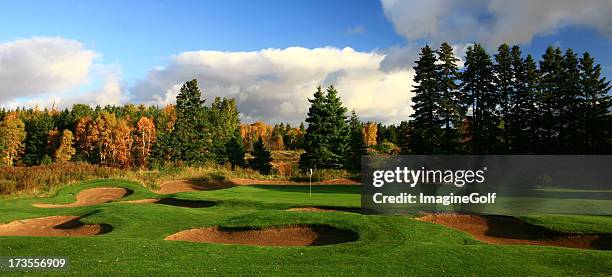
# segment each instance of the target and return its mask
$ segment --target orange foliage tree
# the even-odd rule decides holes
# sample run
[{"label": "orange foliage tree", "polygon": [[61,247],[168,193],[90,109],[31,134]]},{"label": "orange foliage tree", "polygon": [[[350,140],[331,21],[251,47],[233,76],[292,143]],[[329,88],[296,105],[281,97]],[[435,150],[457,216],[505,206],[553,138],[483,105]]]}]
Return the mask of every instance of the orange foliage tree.
[{"label": "orange foliage tree", "polygon": [[146,167],[151,151],[152,147],[156,140],[156,129],[153,120],[143,115],[137,123],[136,130],[135,142],[136,148],[135,154],[137,157],[137,161],[138,165],[142,168]]},{"label": "orange foliage tree", "polygon": [[241,127],[241,135],[245,149],[249,151],[253,149],[254,142],[260,137],[265,141],[269,141],[271,137],[273,127],[260,121],[258,121],[252,124],[243,124],[239,127]]}]

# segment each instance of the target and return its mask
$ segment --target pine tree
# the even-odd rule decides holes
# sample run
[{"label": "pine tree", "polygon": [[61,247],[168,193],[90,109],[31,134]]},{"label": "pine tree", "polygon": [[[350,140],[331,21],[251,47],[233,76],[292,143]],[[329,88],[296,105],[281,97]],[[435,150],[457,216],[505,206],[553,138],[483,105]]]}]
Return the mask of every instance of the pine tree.
[{"label": "pine tree", "polygon": [[395,142],[400,149],[400,154],[406,155],[409,154],[414,154],[414,152],[410,146],[412,145],[411,140],[413,136],[413,128],[410,121],[401,121],[397,129],[397,141]]},{"label": "pine tree", "polygon": [[367,154],[366,147],[362,131],[363,129],[363,124],[362,124],[354,110],[353,110],[349,121],[350,131],[350,150],[346,152],[345,168],[355,170],[361,168],[361,156]]},{"label": "pine tree", "polygon": [[609,113],[612,106],[612,97],[608,94],[611,88],[610,83],[605,77],[601,77],[601,66],[597,64],[588,52],[585,52],[580,60],[580,87],[584,101],[581,110],[581,122],[583,133],[583,139],[585,146],[585,153],[590,154],[612,153],[612,115]]},{"label": "pine tree", "polygon": [[495,63],[493,66],[494,73],[496,77],[496,92],[499,99],[499,113],[503,128],[501,136],[502,151],[507,152],[511,150],[512,141],[510,141],[510,134],[513,128],[510,114],[513,104],[510,100],[512,99],[511,97],[514,93],[514,72],[512,68],[512,56],[510,48],[507,44],[503,44],[498,48],[498,52],[495,56]]},{"label": "pine tree", "polygon": [[325,168],[330,158],[330,151],[328,148],[328,138],[325,127],[326,121],[329,116],[325,104],[325,96],[320,86],[314,94],[313,99],[307,99],[311,104],[305,121],[309,124],[306,130],[304,140],[304,153],[300,155],[299,165],[302,170],[322,168]]},{"label": "pine tree", "polygon": [[560,154],[562,151],[569,154],[579,154],[584,153],[585,146],[583,142],[584,141],[581,132],[582,126],[578,123],[581,116],[581,103],[583,98],[581,94],[580,83],[580,74],[578,57],[570,47],[566,52],[561,63],[562,64],[561,81],[559,93],[559,122],[563,122],[559,126],[559,138],[561,143],[555,153]]},{"label": "pine tree", "polygon": [[236,166],[240,167],[244,166],[245,162],[244,155],[245,157],[245,152],[242,140],[239,134],[234,134],[226,144],[225,148],[226,150],[226,154],[233,170],[234,170]]},{"label": "pine tree", "polygon": [[185,83],[182,87],[176,99],[176,120],[172,134],[173,142],[170,147],[176,147],[176,154],[172,157],[174,161],[180,160],[189,163],[203,163],[207,158],[212,142],[209,137],[207,117],[206,114],[207,110],[204,106],[204,102],[201,98],[201,93],[196,79],[194,79]]},{"label": "pine tree", "polygon": [[495,90],[494,84],[495,80],[493,73],[491,58],[480,44],[476,44],[467,48],[465,69],[461,76],[462,83],[461,90],[465,97],[464,104],[464,109],[468,111],[471,115],[470,124],[471,136],[470,145],[473,154],[487,154],[496,152],[498,144],[499,125],[500,121],[496,110],[500,100]]},{"label": "pine tree", "polygon": [[512,93],[508,99],[512,103],[508,120],[510,128],[508,134],[510,143],[510,153],[515,154],[534,153],[533,143],[536,139],[536,133],[533,127],[533,123],[537,115],[536,98],[537,87],[539,75],[537,71],[537,67],[531,55],[528,55],[524,60],[521,56],[521,52],[518,46],[512,47],[512,67],[514,76]]},{"label": "pine tree", "polygon": [[458,128],[465,115],[461,108],[461,101],[457,83],[459,74],[457,63],[459,59],[453,55],[453,49],[449,44],[445,42],[441,46],[438,52],[438,60],[441,62],[438,68],[440,99],[439,109],[438,113],[442,126],[442,133],[440,141],[440,153],[450,154],[457,153],[461,147],[460,143],[461,137],[459,133]]},{"label": "pine tree", "polygon": [[559,138],[559,131],[560,127],[559,123],[560,105],[560,87],[562,75],[562,63],[563,57],[560,48],[548,47],[540,62],[539,70],[540,72],[540,79],[536,101],[539,113],[534,122],[532,127],[536,130],[535,151],[541,154],[551,154],[555,153],[560,143]]},{"label": "pine tree", "polygon": [[440,105],[441,99],[439,80],[440,80],[439,71],[436,65],[437,59],[434,52],[428,45],[421,49],[419,60],[416,61],[414,81],[418,84],[414,86],[413,92],[414,96],[412,99],[414,113],[411,115],[413,131],[410,147],[415,154],[434,154],[439,152],[440,148],[440,141],[442,132],[441,127],[442,123],[438,113],[441,109]]},{"label": "pine tree", "polygon": [[254,144],[254,149],[252,153],[253,157],[250,161],[250,165],[253,169],[257,170],[262,174],[266,175],[270,174],[271,168],[272,168],[271,161],[272,161],[271,154],[266,148],[264,143],[262,137],[259,137],[257,141]]},{"label": "pine tree", "polygon": [[47,137],[48,132],[54,128],[54,121],[51,115],[46,112],[34,111],[25,121],[24,119],[26,133],[25,146],[25,153],[22,160],[25,165],[36,165],[41,164],[43,158],[46,153]]},{"label": "pine tree", "polygon": [[337,91],[333,86],[328,87],[324,103],[325,103],[325,108],[329,116],[324,124],[325,128],[325,133],[328,137],[329,147],[326,149],[329,150],[329,158],[327,166],[329,168],[342,168],[346,166],[345,158],[349,150],[350,152],[350,131],[346,115],[347,109],[343,106]]}]

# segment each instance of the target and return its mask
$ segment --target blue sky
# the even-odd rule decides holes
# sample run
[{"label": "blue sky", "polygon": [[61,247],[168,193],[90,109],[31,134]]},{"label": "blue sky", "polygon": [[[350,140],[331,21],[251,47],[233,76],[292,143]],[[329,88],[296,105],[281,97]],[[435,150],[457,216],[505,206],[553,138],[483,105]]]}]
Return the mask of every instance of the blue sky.
[{"label": "blue sky", "polygon": [[[12,26],[0,32],[0,41],[37,36],[57,36],[78,40],[101,54],[106,63],[120,63],[126,78],[141,78],[146,71],[155,66],[163,65],[168,56],[185,51],[205,49],[228,51],[245,51],[296,46],[311,48],[328,46],[351,47],[362,52],[403,43],[403,39],[393,31],[393,27],[386,18],[378,1],[349,0],[329,1],[320,0],[304,1],[283,1],[275,0],[253,1],[87,1],[13,1],[5,3],[0,11],[0,20],[4,26]],[[349,29],[361,26],[367,29],[362,34],[350,34]]]},{"label": "blue sky", "polygon": [[[458,55],[468,42],[480,41],[493,50],[500,40],[519,44],[538,59],[548,44],[574,48],[578,52],[589,51],[603,67],[605,76],[612,76],[612,5],[606,0],[571,1],[567,0],[515,1],[508,7],[499,7],[501,0],[460,1],[456,0],[410,1],[383,0],[235,1],[86,1],[7,1],[0,5],[0,23],[4,27],[0,35],[0,60],[0,84],[7,88],[0,96],[2,106],[49,105],[50,99],[63,105],[86,100],[92,104],[121,104],[133,102],[162,105],[170,102],[180,83],[191,78],[199,78],[204,91],[211,96],[237,97],[245,121],[259,120],[296,122],[302,118],[307,106],[305,99],[316,84],[335,81],[341,89],[341,97],[367,119],[396,122],[410,115],[409,98],[411,83],[411,62],[422,44],[448,41],[457,46]],[[380,88],[389,92],[385,96],[391,103],[373,101],[373,97],[381,93]],[[10,87],[26,83],[26,94]],[[30,74],[37,77],[18,81],[13,79]],[[52,70],[67,69],[59,77]],[[279,51],[269,53],[263,49],[275,49]],[[281,108],[271,110],[266,104]]]}]

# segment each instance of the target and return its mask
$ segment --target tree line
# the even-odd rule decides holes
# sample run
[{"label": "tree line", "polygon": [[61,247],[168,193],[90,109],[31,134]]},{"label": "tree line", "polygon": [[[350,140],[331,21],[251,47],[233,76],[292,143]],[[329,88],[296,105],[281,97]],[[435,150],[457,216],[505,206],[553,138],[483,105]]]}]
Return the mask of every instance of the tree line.
[{"label": "tree line", "polygon": [[[185,83],[177,97],[176,105],[171,105],[161,108],[154,106],[135,105],[96,107],[80,104],[73,105],[72,109],[58,110],[20,109],[10,111],[0,110],[0,152],[3,164],[8,166],[19,165],[29,166],[66,161],[80,161],[107,166],[126,168],[147,168],[168,165],[185,165],[202,164],[210,162],[235,166],[246,166],[244,147],[240,132],[240,123],[235,100],[216,97],[210,106],[206,106],[195,79]],[[262,144],[254,148],[256,159],[254,166],[268,172],[269,154]]]},{"label": "tree line", "polygon": [[413,107],[414,111],[409,120],[403,121],[398,125],[378,126],[378,143],[391,142],[399,146],[402,154],[454,154],[458,153],[481,154],[612,154],[612,123],[610,89],[610,82],[601,76],[601,67],[587,51],[579,57],[571,48],[563,52],[560,48],[548,47],[538,63],[531,55],[523,56],[519,46],[501,45],[495,55],[489,55],[481,45],[475,44],[467,49],[464,67],[460,70],[451,46],[444,42],[437,51],[428,46],[422,48],[415,66]]},{"label": "tree line", "polygon": [[[422,48],[415,66],[412,106],[414,113],[398,125],[362,122],[354,111],[349,113],[333,85],[325,89],[318,87],[309,101],[310,105],[305,122],[296,127],[281,123],[273,126],[260,122],[241,125],[235,99],[216,98],[206,106],[196,80],[186,81],[177,97],[176,104],[163,107],[136,105],[96,107],[80,104],[61,111],[32,109],[0,110],[0,156],[4,165],[35,165],[66,161],[78,161],[124,168],[156,168],[169,165],[190,165],[212,163],[243,167],[249,166],[265,173],[270,173],[271,150],[300,150],[299,167],[304,170],[324,168],[358,170],[362,154],[612,154],[612,125],[610,83],[601,74],[601,67],[587,51],[579,57],[572,49],[549,48],[538,62],[530,55],[524,56],[518,46],[501,45],[493,57],[479,44],[468,47],[462,68],[451,46],[445,42],[438,50],[427,46]],[[244,160],[248,151],[252,159]]]}]

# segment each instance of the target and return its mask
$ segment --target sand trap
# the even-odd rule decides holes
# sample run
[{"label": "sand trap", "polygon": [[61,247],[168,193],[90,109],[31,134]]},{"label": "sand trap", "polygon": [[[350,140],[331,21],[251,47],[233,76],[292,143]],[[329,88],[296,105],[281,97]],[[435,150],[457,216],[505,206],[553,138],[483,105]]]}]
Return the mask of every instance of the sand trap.
[{"label": "sand trap", "polygon": [[261,229],[235,228],[224,228],[216,227],[193,229],[180,232],[167,237],[166,240],[171,240],[225,244],[233,244],[263,246],[317,246],[344,243],[358,240],[358,235],[354,232],[342,230],[327,226],[312,226],[304,225],[302,226],[292,226]]},{"label": "sand trap", "polygon": [[444,214],[432,214],[417,218],[417,220],[439,224],[466,232],[472,235],[477,239],[486,243],[507,245],[511,244],[538,245],[556,246],[574,248],[591,249],[612,250],[612,235],[608,234],[577,235],[567,234],[552,231],[545,228],[529,224],[512,217],[502,216],[483,216],[464,214],[456,214],[446,213]]},{"label": "sand trap", "polygon": [[328,206],[317,206],[315,207],[299,207],[287,209],[287,211],[306,212],[340,212],[361,213],[361,209],[359,208],[338,207]]},{"label": "sand trap", "polygon": [[83,224],[79,221],[81,217],[75,216],[50,216],[48,217],[36,218],[32,219],[18,220],[5,224],[0,225],[0,236],[67,236],[71,237],[82,236],[91,236],[109,233],[112,229],[111,225],[101,224]]},{"label": "sand trap", "polygon": [[160,199],[143,199],[139,200],[123,201],[119,203],[145,204],[157,204],[173,206],[181,207],[196,208],[212,207],[217,204],[213,201],[195,200],[187,200],[171,198],[162,198]]},{"label": "sand trap", "polygon": [[72,207],[89,206],[101,204],[114,200],[118,199],[131,194],[131,191],[124,188],[93,188],[84,190],[78,193],[76,197],[76,202],[68,204],[56,204],[38,203],[34,203],[33,206],[40,208],[53,208]]},{"label": "sand trap", "polygon": [[[165,182],[160,185],[160,189],[154,192],[161,194],[169,194],[181,192],[190,192],[225,189],[237,186],[248,185],[308,185],[308,182],[300,182],[281,180],[257,180],[253,179],[235,178],[237,179],[221,180],[176,180]],[[359,185],[360,183],[353,180],[345,179],[335,179],[333,180],[329,180],[318,182],[313,182],[313,185]]]}]

